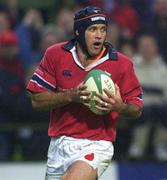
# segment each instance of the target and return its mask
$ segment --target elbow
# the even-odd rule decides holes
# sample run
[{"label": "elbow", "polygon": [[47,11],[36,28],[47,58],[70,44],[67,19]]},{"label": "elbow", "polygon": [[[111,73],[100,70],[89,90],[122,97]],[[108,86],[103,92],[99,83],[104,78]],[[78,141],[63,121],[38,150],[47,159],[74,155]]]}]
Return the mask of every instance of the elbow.
[{"label": "elbow", "polygon": [[122,111],[121,115],[126,118],[131,119],[137,119],[141,116],[142,112],[142,108],[138,106],[133,104],[134,105],[127,105],[124,111]]},{"label": "elbow", "polygon": [[40,110],[42,109],[42,104],[43,104],[40,98],[39,99],[39,94],[31,94],[31,104],[33,109]]},{"label": "elbow", "polygon": [[31,104],[32,104],[33,109],[40,110],[41,108],[39,103],[33,100],[32,100]]},{"label": "elbow", "polygon": [[140,108],[136,108],[133,113],[133,119],[137,119],[141,117],[140,116],[142,115],[142,109]]},{"label": "elbow", "polygon": [[141,118],[140,117],[142,113],[143,112],[139,111],[135,113],[134,118],[135,119]]},{"label": "elbow", "polygon": [[32,100],[31,104],[32,104],[33,109],[38,110],[49,110],[49,107],[48,107],[44,104],[41,102],[37,102],[39,101]]}]

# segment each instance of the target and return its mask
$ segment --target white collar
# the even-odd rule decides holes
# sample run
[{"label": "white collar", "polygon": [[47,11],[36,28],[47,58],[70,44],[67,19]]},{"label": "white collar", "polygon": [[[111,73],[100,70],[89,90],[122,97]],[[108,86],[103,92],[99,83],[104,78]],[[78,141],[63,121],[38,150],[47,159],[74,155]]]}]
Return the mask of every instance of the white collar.
[{"label": "white collar", "polygon": [[91,64],[86,67],[83,66],[80,61],[77,54],[76,50],[76,46],[74,46],[70,51],[72,54],[74,61],[78,66],[86,71],[88,71],[92,69],[94,67],[100,64],[109,59],[109,53],[108,53],[103,57],[101,58],[97,61]]}]

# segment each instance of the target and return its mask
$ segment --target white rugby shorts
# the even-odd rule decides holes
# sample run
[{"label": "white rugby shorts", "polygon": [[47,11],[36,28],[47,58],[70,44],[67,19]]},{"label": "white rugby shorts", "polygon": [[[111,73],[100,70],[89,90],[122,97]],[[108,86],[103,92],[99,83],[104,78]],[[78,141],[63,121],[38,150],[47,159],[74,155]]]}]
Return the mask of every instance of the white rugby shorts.
[{"label": "white rugby shorts", "polygon": [[112,142],[102,140],[98,141],[94,141],[86,139],[81,139],[64,136],[60,136],[62,137],[55,138],[51,138],[51,139],[48,151],[48,156],[46,174],[45,180],[60,180],[61,176],[63,176],[63,175],[71,164],[79,160],[81,160],[87,163],[92,167],[97,170],[99,178],[105,170],[109,165],[111,162],[112,157],[114,152],[114,150]]}]

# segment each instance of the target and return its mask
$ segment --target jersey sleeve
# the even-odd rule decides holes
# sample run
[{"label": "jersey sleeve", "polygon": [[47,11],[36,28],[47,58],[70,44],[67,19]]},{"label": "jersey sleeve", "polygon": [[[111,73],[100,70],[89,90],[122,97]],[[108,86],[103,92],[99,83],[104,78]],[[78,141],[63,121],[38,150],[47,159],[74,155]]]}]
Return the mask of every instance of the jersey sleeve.
[{"label": "jersey sleeve", "polygon": [[127,103],[135,104],[142,108],[143,106],[143,102],[142,98],[143,94],[141,86],[136,75],[133,67],[133,63],[131,61],[128,63],[129,64],[125,66],[122,77],[121,78],[120,88],[121,90],[121,94],[124,102],[129,102]]},{"label": "jersey sleeve", "polygon": [[39,65],[36,69],[32,77],[27,86],[27,90],[33,93],[37,93],[49,90],[52,91],[54,91],[56,89],[56,85],[55,68],[55,61],[52,60],[55,58],[53,58],[51,53],[50,53],[49,49],[47,49]]}]

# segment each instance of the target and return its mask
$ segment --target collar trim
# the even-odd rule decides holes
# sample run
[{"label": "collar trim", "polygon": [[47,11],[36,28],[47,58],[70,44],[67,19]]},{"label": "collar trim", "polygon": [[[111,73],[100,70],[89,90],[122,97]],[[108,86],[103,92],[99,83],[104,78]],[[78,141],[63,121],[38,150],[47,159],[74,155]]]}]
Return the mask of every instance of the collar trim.
[{"label": "collar trim", "polygon": [[[105,42],[104,45],[106,48],[106,52],[108,52],[107,54],[109,54],[109,60],[114,60],[114,61],[118,60],[118,54],[116,50],[109,42]],[[62,48],[66,50],[66,51],[70,51],[73,52],[71,51],[76,45],[77,41],[75,39],[71,39],[73,40],[68,41]],[[106,55],[106,54],[105,52],[104,55],[105,57]]]}]

